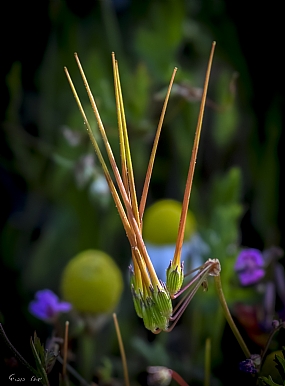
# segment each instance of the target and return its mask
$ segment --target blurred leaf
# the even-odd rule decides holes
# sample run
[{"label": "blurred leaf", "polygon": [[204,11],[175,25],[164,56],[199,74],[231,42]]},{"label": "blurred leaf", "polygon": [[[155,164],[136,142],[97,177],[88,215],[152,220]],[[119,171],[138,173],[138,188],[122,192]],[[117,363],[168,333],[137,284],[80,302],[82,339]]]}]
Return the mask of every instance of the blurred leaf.
[{"label": "blurred leaf", "polygon": [[49,383],[45,369],[46,364],[45,361],[45,357],[46,355],[45,350],[35,332],[34,335],[34,342],[32,338],[30,340],[32,351],[35,359],[38,379],[39,377],[43,386],[49,386]]},{"label": "blurred leaf", "polygon": [[165,77],[169,76],[169,70],[174,68],[174,55],[180,44],[182,37],[183,29],[184,7],[184,2],[180,0],[168,0],[164,1],[160,1],[152,2],[149,11],[149,13],[145,27],[138,30],[136,42],[137,42],[136,49],[148,62],[159,78],[165,79]]},{"label": "blurred leaf", "polygon": [[282,349],[282,354],[283,356],[276,354],[274,361],[277,363],[276,367],[279,372],[280,375],[283,381],[284,384],[285,382],[285,346],[283,346]]},{"label": "blurred leaf", "polygon": [[236,167],[232,167],[227,173],[221,176],[216,177],[213,183],[211,195],[211,206],[214,207],[219,204],[223,205],[230,204],[235,204],[240,200],[241,188],[242,177],[240,169]]},{"label": "blurred leaf", "polygon": [[219,110],[214,116],[213,133],[213,137],[217,145],[221,148],[227,146],[233,139],[235,135],[237,129],[239,125],[239,117],[236,105],[234,99],[234,91],[230,87],[232,82],[234,81],[233,76],[236,76],[230,74],[226,72],[223,72],[217,81],[216,86],[216,95],[215,101],[220,105]]},{"label": "blurred leaf", "polygon": [[100,378],[103,383],[106,382],[106,383],[110,382],[110,381],[112,377],[113,366],[111,361],[109,358],[105,357],[101,360],[102,364],[103,365],[98,368],[99,375],[100,373]]},{"label": "blurred leaf", "polygon": [[252,218],[254,225],[264,239],[264,245],[271,245],[279,241],[279,231],[277,227],[279,212],[278,202],[280,177],[279,142],[282,129],[282,121],[281,114],[274,100],[270,109],[267,114],[266,121],[266,130],[264,142],[262,145],[262,152],[256,160],[255,170],[254,171],[255,185],[254,200],[251,208],[253,213]]},{"label": "blurred leaf", "polygon": [[260,378],[262,381],[264,385],[275,386],[280,386],[282,385],[275,383],[272,379],[270,375],[267,379],[267,377],[260,377]]},{"label": "blurred leaf", "polygon": [[157,341],[150,344],[138,337],[134,337],[132,341],[132,345],[136,351],[142,355],[149,365],[150,364],[158,366],[164,366],[168,367],[170,360],[165,348],[161,343]]},{"label": "blurred leaf", "polygon": [[123,90],[123,95],[126,100],[126,104],[127,124],[130,119],[133,126],[141,126],[143,122],[149,114],[147,110],[150,103],[150,78],[146,66],[141,62],[137,67],[134,73],[129,76],[126,83],[126,90],[124,93],[124,85],[122,86]]}]

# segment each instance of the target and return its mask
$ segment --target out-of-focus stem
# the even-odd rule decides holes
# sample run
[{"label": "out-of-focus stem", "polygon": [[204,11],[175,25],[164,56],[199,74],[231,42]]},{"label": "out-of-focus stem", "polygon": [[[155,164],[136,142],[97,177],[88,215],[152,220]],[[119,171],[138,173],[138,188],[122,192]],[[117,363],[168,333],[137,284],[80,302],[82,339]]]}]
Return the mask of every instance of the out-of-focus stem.
[{"label": "out-of-focus stem", "polygon": [[183,378],[176,372],[170,369],[169,369],[171,373],[172,379],[173,379],[181,386],[189,386]]},{"label": "out-of-focus stem", "polygon": [[265,356],[270,345],[273,337],[280,329],[285,327],[283,322],[278,327],[273,329],[270,334],[267,341],[266,345],[262,353],[261,360],[261,364],[262,364],[265,358]]},{"label": "out-of-focus stem", "polygon": [[114,322],[120,350],[123,367],[124,373],[125,382],[125,386],[130,386],[129,379],[127,364],[127,362],[124,348],[123,341],[121,335],[119,326],[116,314],[114,312],[113,314],[113,318]]},{"label": "out-of-focus stem", "polygon": [[205,371],[204,386],[210,386],[210,382],[211,366],[211,342],[210,338],[208,338],[206,339],[205,350]]},{"label": "out-of-focus stem", "polygon": [[65,326],[65,334],[64,341],[63,358],[63,367],[62,371],[63,379],[67,378],[66,377],[66,367],[67,363],[68,345],[68,335],[69,325],[69,321],[66,321]]},{"label": "out-of-focus stem", "polygon": [[[81,376],[72,366],[67,363],[66,364],[66,368],[68,373],[69,373],[79,381],[81,386],[90,386],[90,384],[82,377]],[[62,364],[63,366],[64,359],[59,355],[57,358],[58,362]],[[94,384],[93,382],[93,386],[97,386]]]},{"label": "out-of-focus stem", "polygon": [[220,275],[218,275],[214,277],[215,284],[218,296],[220,302],[226,319],[229,324],[231,329],[235,336],[240,346],[246,357],[246,358],[250,358],[251,356],[250,352],[244,341],[237,328],[233,320],[227,305],[222,288]]}]

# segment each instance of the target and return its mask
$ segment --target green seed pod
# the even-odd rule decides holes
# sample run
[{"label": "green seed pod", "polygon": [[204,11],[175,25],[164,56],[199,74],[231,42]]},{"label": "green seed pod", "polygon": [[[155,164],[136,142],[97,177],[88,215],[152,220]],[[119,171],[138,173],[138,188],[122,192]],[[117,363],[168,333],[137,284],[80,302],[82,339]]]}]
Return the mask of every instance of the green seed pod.
[{"label": "green seed pod", "polygon": [[155,329],[152,330],[152,332],[155,332],[156,329],[165,330],[169,327],[168,326],[169,318],[167,318],[161,314],[161,311],[157,303],[153,302],[150,305],[150,309],[153,315],[154,323],[156,325]]},{"label": "green seed pod", "polygon": [[146,329],[150,330],[151,331],[155,331],[157,327],[157,324],[150,306],[149,301],[148,299],[142,301],[142,309],[143,321]]},{"label": "green seed pod", "polygon": [[166,317],[162,316],[160,311],[157,305],[151,297],[147,297],[142,303],[142,307],[143,319],[145,327],[151,331],[154,332],[158,329],[162,330],[166,330],[168,326],[168,320]]},{"label": "green seed pod", "polygon": [[70,302],[77,311],[87,313],[95,314],[112,312],[119,302],[123,287],[123,281],[121,272],[113,259],[103,251],[90,249],[80,253],[70,260],[64,269],[61,280],[61,290],[64,299]]},{"label": "green seed pod", "polygon": [[[143,236],[145,241],[155,245],[162,245],[175,244],[177,236],[182,206],[181,202],[169,199],[165,199],[158,201],[146,209],[144,217],[143,228]],[[196,223],[195,218],[192,212],[188,211],[185,230],[184,239],[188,240],[195,231],[196,227]]]},{"label": "green seed pod", "polygon": [[176,266],[174,267],[172,262],[171,262],[167,270],[166,275],[166,286],[171,296],[172,295],[173,295],[179,291],[183,283],[184,278],[183,269],[183,265]]},{"label": "green seed pod", "polygon": [[142,310],[142,302],[140,294],[138,294],[135,290],[133,283],[131,286],[131,289],[135,310],[138,316],[141,318],[143,317]]},{"label": "green seed pod", "polygon": [[169,319],[172,314],[173,310],[172,303],[170,295],[164,284],[164,289],[162,290],[158,288],[153,294],[157,307],[161,315],[166,318]]}]

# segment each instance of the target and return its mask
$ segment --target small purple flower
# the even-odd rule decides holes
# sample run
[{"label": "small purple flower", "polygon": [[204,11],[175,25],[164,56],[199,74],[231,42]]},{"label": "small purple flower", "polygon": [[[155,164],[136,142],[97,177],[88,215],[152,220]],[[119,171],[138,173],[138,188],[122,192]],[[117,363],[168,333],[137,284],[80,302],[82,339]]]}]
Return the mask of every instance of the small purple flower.
[{"label": "small purple flower", "polygon": [[255,365],[252,359],[247,359],[239,363],[239,370],[243,372],[254,374],[258,373]]},{"label": "small purple flower", "polygon": [[258,249],[249,248],[241,251],[237,258],[236,263],[234,268],[238,274],[241,284],[245,286],[257,283],[260,279],[264,277],[265,273],[264,266],[264,261],[262,253]]},{"label": "small purple flower", "polygon": [[36,317],[45,321],[53,323],[57,317],[60,312],[67,312],[71,310],[72,306],[70,303],[61,301],[59,300],[58,296],[48,289],[37,291],[35,295],[35,300],[31,301],[29,305],[29,309],[30,313]]},{"label": "small purple flower", "polygon": [[147,369],[148,374],[148,378],[147,382],[149,386],[156,385],[168,386],[171,382],[172,378],[172,370],[162,366],[149,366]]}]

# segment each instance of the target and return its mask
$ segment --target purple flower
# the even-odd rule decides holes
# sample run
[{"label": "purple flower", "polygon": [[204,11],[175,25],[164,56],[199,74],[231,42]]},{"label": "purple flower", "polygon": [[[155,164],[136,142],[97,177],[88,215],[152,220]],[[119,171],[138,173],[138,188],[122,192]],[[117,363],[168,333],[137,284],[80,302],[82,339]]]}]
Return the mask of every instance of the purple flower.
[{"label": "purple flower", "polygon": [[40,319],[44,320],[48,322],[54,322],[60,312],[67,312],[71,310],[72,306],[69,302],[63,302],[59,300],[58,296],[48,289],[40,290],[40,291],[36,292],[35,296],[35,300],[31,301],[29,305],[29,310],[31,314]]},{"label": "purple flower", "polygon": [[254,284],[260,280],[265,274],[264,265],[264,261],[262,253],[259,250],[251,248],[252,249],[246,249],[240,252],[237,258],[236,263],[234,268],[238,274],[240,282],[243,286]]},{"label": "purple flower", "polygon": [[248,373],[255,374],[257,373],[257,370],[255,365],[252,359],[247,359],[241,362],[240,361],[239,367],[240,371]]}]

